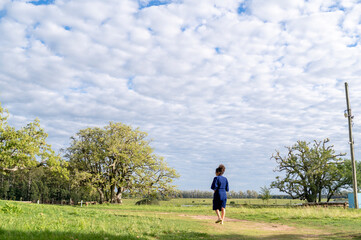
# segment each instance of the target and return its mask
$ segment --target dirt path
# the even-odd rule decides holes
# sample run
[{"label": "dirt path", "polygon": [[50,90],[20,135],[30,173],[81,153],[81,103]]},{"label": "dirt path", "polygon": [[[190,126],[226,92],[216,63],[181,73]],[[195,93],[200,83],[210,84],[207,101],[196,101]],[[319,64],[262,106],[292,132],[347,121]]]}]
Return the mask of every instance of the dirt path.
[{"label": "dirt path", "polygon": [[[291,226],[275,223],[253,222],[253,221],[234,219],[230,218],[226,218],[223,225],[214,223],[217,219],[217,216],[191,215],[181,214],[180,217],[188,218],[193,219],[199,221],[204,221],[204,224],[208,226],[216,238],[220,235],[223,236],[219,239],[231,240],[240,239],[265,239],[269,240],[274,239],[290,239],[294,240],[303,239],[338,239],[323,230],[319,229],[310,229]],[[342,239],[347,239],[349,238],[343,236]]]},{"label": "dirt path", "polygon": [[[229,218],[226,217],[224,223],[224,224],[232,222],[237,222],[248,225],[252,225],[254,227],[258,229],[270,231],[285,231],[296,230],[296,228],[294,227],[289,226],[280,224],[275,224],[254,222],[246,220],[242,220]],[[215,222],[217,219],[217,217],[210,216],[196,215],[189,215],[188,217],[195,219],[204,220],[211,220]],[[185,216],[187,215],[182,215]]]},{"label": "dirt path", "polygon": [[[217,216],[186,214],[182,213],[170,212],[137,211],[132,210],[118,210],[121,215],[154,216],[167,219],[186,219],[192,221],[197,221],[197,224],[205,226],[201,232],[211,235],[216,240],[237,240],[241,239],[260,240],[284,240],[325,239],[331,239],[335,240],[342,239],[361,239],[359,234],[352,236],[352,233],[343,231],[330,233],[326,227],[322,229],[318,228],[299,226],[295,224],[289,225],[285,224],[256,221],[243,220],[231,218],[226,218],[223,225],[214,223],[217,219]],[[107,211],[117,212],[112,209]]]}]

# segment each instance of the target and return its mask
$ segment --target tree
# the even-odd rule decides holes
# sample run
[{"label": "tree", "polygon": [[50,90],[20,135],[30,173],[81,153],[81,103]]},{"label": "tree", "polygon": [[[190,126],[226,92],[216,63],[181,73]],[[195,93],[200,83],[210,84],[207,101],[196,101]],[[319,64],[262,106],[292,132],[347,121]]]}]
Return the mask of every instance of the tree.
[{"label": "tree", "polygon": [[252,190],[248,190],[246,191],[247,197],[248,198],[257,198],[258,197],[258,193],[256,191]]},{"label": "tree", "polygon": [[311,202],[321,201],[322,194],[326,195],[328,201],[341,188],[347,184],[347,180],[345,168],[343,164],[342,153],[336,154],[333,145],[326,146],[330,139],[325,139],[322,141],[314,141],[312,145],[304,141],[297,141],[297,143],[290,147],[285,147],[289,150],[286,156],[281,156],[280,152],[278,151],[270,158],[275,160],[278,165],[275,171],[284,173],[285,177],[277,176],[276,181],[272,181],[271,188],[277,188],[282,192],[289,194],[292,198],[297,199],[297,198]]},{"label": "tree", "polygon": [[237,197],[237,193],[235,191],[231,190],[228,194],[228,197],[231,198],[236,198]]},{"label": "tree", "polygon": [[271,197],[270,188],[265,186],[263,187],[261,187],[260,195],[262,200],[265,201],[265,199],[268,203],[268,201]]},{"label": "tree", "polygon": [[71,146],[67,150],[66,156],[69,160],[70,168],[72,173],[74,176],[74,180],[77,179],[81,185],[90,184],[98,191],[101,203],[103,203],[105,198],[105,193],[107,181],[106,177],[107,167],[106,156],[105,137],[103,131],[99,128],[87,128],[78,132],[76,136],[71,138],[72,140]]},{"label": "tree", "polygon": [[66,156],[69,160],[70,165],[74,172],[81,176],[80,178],[82,183],[89,183],[98,191],[101,204],[105,199],[114,202],[121,203],[122,195],[125,191],[136,192],[140,194],[150,194],[156,192],[163,194],[167,194],[176,188],[171,184],[174,178],[179,177],[173,168],[168,167],[162,158],[154,154],[153,150],[150,146],[150,141],[146,140],[147,134],[137,129],[133,129],[123,123],[111,123],[103,128],[89,128],[81,130],[73,137],[71,145],[67,150]]},{"label": "tree", "polygon": [[37,119],[18,130],[8,124],[7,120],[9,116],[7,109],[3,109],[0,103],[0,172],[6,173],[13,172],[23,169],[28,169],[34,167],[44,166],[48,167],[53,171],[58,173],[66,177],[67,175],[66,163],[52,150],[51,145],[46,143],[47,134],[40,126],[39,120]]},{"label": "tree", "polygon": [[[353,180],[352,171],[352,164],[351,160],[347,159],[346,159],[344,163],[344,165],[346,173],[346,180],[347,184],[346,187],[352,189],[352,185],[353,183],[352,178]],[[357,182],[358,192],[361,191],[361,161],[356,161],[356,168]]]}]

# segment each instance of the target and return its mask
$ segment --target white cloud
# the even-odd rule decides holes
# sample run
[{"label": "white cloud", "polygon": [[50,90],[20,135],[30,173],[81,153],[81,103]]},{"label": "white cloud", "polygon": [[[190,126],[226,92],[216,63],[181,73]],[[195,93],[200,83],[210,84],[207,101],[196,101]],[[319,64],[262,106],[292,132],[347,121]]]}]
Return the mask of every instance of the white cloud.
[{"label": "white cloud", "polygon": [[291,1],[285,0],[271,0],[267,1],[261,0],[253,0],[250,5],[251,11],[253,15],[259,18],[264,21],[269,21],[276,22],[283,21],[287,20],[291,18],[297,18],[300,14],[300,12],[306,3],[302,0],[295,0]]},{"label": "white cloud", "polygon": [[0,10],[2,10],[9,2],[10,4],[10,0],[0,0]]}]

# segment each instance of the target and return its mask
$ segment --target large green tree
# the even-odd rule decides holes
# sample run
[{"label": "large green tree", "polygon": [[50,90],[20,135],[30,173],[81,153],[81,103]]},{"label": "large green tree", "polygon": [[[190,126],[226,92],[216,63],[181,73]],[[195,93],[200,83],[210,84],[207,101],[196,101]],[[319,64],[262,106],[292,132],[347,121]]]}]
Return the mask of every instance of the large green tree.
[{"label": "large green tree", "polygon": [[48,167],[54,174],[58,174],[67,177],[67,171],[66,167],[67,163],[61,159],[61,157],[52,150],[51,145],[46,143],[47,133],[41,128],[39,120],[37,119],[23,127],[18,129],[9,125],[8,120],[9,114],[7,109],[2,108],[0,103],[0,172],[5,173],[14,172],[20,170],[43,166]]},{"label": "large green tree", "polygon": [[99,192],[100,202],[109,201],[120,203],[122,202],[122,194],[126,191],[144,194],[150,194],[155,192],[166,194],[173,191],[175,187],[172,183],[173,179],[178,176],[174,169],[168,167],[164,160],[154,153],[146,134],[138,129],[132,129],[132,127],[121,123],[112,123],[102,128],[95,127],[81,130],[72,138],[71,146],[67,150],[66,156],[69,160],[71,168],[81,182],[85,184],[90,184]]},{"label": "large green tree", "polygon": [[[347,183],[346,188],[347,188],[351,191],[353,191],[353,185],[352,187],[353,182],[352,169],[352,164],[350,159],[346,159],[344,165],[344,166],[346,170],[346,181]],[[361,161],[356,161],[356,166],[357,184],[358,190],[360,193],[361,189]]]},{"label": "large green tree", "polygon": [[322,194],[326,196],[328,201],[339,190],[347,185],[349,181],[344,161],[341,157],[345,155],[341,153],[336,154],[333,145],[328,145],[329,139],[326,139],[322,141],[314,141],[312,145],[308,142],[304,141],[298,141],[293,146],[287,147],[288,152],[286,156],[282,156],[278,150],[271,158],[275,160],[277,164],[277,167],[275,171],[284,173],[284,175],[276,177],[276,181],[273,181],[271,185],[274,188],[278,188],[280,191],[288,194],[293,198],[305,199],[309,202],[321,201]]}]

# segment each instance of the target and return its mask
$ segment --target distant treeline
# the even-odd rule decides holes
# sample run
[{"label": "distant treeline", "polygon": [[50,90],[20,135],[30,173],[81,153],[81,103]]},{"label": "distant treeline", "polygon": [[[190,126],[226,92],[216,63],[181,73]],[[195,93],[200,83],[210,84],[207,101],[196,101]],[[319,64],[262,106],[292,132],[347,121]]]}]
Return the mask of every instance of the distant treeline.
[{"label": "distant treeline", "polygon": [[[185,191],[180,191],[178,197],[185,198],[213,198],[213,191],[208,191],[192,190],[189,190]],[[244,192],[242,191],[235,192],[237,191],[231,191],[227,193],[228,198],[258,198],[260,194],[253,190],[248,190]]]},{"label": "distant treeline", "polygon": [[[185,198],[213,198],[213,191],[188,190],[181,190],[176,197]],[[248,190],[246,191],[241,191],[235,192],[237,191],[231,191],[227,193],[228,198],[231,199],[240,199],[253,198],[251,199],[257,198],[261,198],[261,194],[253,190]],[[270,196],[273,199],[293,199],[288,195],[275,194]],[[342,198],[347,198],[347,192],[343,192],[336,194],[333,198],[333,199]]]}]

